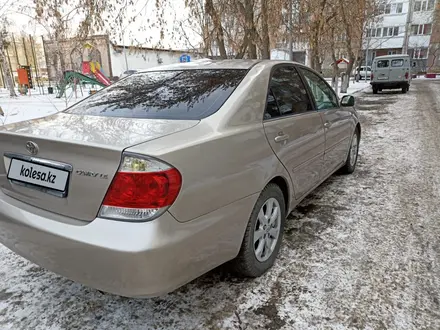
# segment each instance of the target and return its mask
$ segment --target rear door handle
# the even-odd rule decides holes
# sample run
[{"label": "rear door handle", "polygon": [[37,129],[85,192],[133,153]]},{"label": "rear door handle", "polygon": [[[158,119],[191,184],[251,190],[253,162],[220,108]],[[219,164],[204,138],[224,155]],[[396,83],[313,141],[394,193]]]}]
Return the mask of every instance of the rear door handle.
[{"label": "rear door handle", "polygon": [[324,123],[324,127],[327,128],[329,128],[333,125],[331,123],[327,121],[327,122]]},{"label": "rear door handle", "polygon": [[279,135],[274,138],[276,139],[274,139],[276,143],[279,143],[285,141],[289,139],[289,135],[287,134],[282,134],[284,135]]}]

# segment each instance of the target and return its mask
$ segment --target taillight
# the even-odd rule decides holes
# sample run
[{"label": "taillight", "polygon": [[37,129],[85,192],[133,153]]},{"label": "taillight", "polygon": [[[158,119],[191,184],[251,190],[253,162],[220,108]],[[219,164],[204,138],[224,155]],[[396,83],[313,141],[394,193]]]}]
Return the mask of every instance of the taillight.
[{"label": "taillight", "polygon": [[99,217],[117,220],[132,221],[146,221],[154,219],[164,213],[173,203],[177,197],[181,187],[182,180],[180,172],[171,166],[158,160],[137,155],[128,154],[124,154],[122,162],[110,186],[104,199],[99,213]]},{"label": "taillight", "polygon": [[374,78],[374,74],[372,72],[371,75],[370,79],[373,80]]},{"label": "taillight", "polygon": [[405,74],[405,79],[408,79],[409,78],[409,74],[407,71]]}]

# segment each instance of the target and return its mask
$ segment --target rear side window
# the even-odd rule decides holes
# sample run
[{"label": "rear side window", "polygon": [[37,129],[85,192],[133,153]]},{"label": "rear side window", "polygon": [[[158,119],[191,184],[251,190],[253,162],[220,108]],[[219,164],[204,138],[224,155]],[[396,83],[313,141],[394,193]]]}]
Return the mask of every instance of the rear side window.
[{"label": "rear side window", "polygon": [[396,60],[392,60],[391,63],[391,67],[402,67],[404,64],[404,60],[402,59],[394,59]]},{"label": "rear side window", "polygon": [[209,116],[218,111],[223,104],[239,84],[246,74],[248,70],[217,69],[196,70],[164,71],[136,73],[110,86],[66,110],[67,113],[85,115],[112,117],[152,119],[177,119],[198,120]]},{"label": "rear side window", "polygon": [[273,72],[270,83],[267,99],[266,111],[265,112],[264,119],[270,119],[282,116],[297,114],[313,110],[311,102],[307,94],[307,91],[296,69],[292,66],[284,66],[278,68]]},{"label": "rear side window", "polygon": [[389,61],[387,60],[378,60],[376,65],[378,69],[379,68],[385,68],[389,67]]}]

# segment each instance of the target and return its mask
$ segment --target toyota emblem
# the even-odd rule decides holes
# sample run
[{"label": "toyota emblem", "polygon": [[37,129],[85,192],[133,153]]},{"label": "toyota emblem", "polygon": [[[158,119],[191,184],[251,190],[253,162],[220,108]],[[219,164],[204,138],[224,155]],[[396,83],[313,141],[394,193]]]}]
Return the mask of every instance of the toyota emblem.
[{"label": "toyota emblem", "polygon": [[28,141],[26,144],[26,150],[32,155],[37,155],[39,151],[39,148],[37,144],[31,141]]}]

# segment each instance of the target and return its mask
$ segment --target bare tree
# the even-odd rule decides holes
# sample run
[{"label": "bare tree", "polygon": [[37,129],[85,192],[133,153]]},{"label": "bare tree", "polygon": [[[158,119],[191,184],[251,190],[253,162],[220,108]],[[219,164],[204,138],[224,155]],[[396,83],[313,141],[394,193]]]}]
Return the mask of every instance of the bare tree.
[{"label": "bare tree", "polygon": [[8,60],[6,54],[6,48],[8,44],[7,41],[7,31],[8,21],[4,17],[0,19],[0,68],[3,72],[11,97],[15,97],[17,96],[15,91],[14,86],[12,79],[12,75],[10,71],[9,66]]}]

